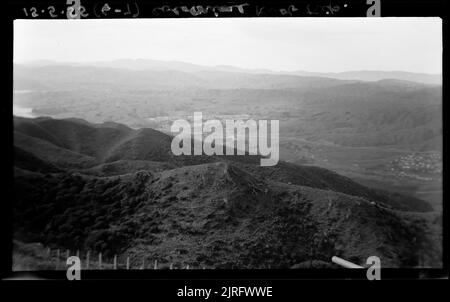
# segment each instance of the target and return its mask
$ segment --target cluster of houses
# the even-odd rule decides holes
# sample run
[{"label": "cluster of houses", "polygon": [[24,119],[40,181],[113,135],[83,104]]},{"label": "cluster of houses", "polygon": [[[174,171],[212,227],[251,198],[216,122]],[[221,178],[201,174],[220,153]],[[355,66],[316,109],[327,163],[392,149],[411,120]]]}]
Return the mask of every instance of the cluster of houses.
[{"label": "cluster of houses", "polygon": [[396,170],[400,170],[402,172],[412,172],[432,174],[438,174],[442,173],[442,155],[437,152],[427,152],[425,153],[414,153],[403,156],[391,161],[390,165],[392,171]]}]

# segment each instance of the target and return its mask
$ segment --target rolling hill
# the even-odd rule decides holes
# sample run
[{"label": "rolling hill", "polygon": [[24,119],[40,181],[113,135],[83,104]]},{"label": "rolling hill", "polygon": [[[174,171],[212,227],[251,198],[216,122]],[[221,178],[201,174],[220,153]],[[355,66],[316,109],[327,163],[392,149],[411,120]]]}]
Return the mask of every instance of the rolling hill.
[{"label": "rolling hill", "polygon": [[[136,130],[120,126],[111,127],[111,123],[103,125],[99,124],[93,125],[73,119],[63,120],[57,120],[50,118],[40,118],[32,119],[15,117],[15,141],[18,147],[33,154],[37,157],[57,166],[85,169],[98,169],[106,164],[117,165],[119,161],[135,161],[142,163],[147,161],[149,166],[157,164],[162,166],[177,167],[221,161],[231,161],[244,167],[255,174],[282,181],[322,189],[326,189],[359,196],[378,202],[395,207],[393,201],[377,191],[360,185],[348,178],[328,170],[312,166],[302,166],[282,162],[273,167],[260,167],[258,156],[174,156],[171,151],[170,146],[172,138],[168,135],[152,129],[140,129]],[[404,202],[397,205],[398,209],[424,211],[430,210],[426,203],[409,197],[403,198]],[[38,129],[44,132],[52,132],[52,137],[43,137],[39,131],[33,131]],[[127,173],[136,172],[130,164],[130,169]],[[50,140],[56,141],[59,145],[55,146]],[[35,141],[39,143],[39,148],[35,147]],[[52,148],[43,148],[44,145]]]},{"label": "rolling hill", "polygon": [[324,77],[266,73],[252,73],[195,68],[182,69],[176,62],[172,64],[161,64],[152,69],[116,68],[124,64],[110,65],[115,67],[75,65],[14,65],[15,90],[25,90],[29,93],[16,93],[14,103],[32,109],[36,115],[47,115],[59,118],[75,117],[94,122],[116,121],[135,128],[152,128],[161,126],[148,121],[152,118],[161,116],[188,115],[201,109],[205,114],[229,115],[248,114],[255,118],[282,119],[281,133],[283,137],[305,138],[310,141],[325,140],[340,146],[361,147],[390,147],[407,151],[440,151],[442,144],[442,85],[432,85],[401,79],[382,79],[374,81],[346,80]]},{"label": "rolling hill", "polygon": [[440,266],[439,214],[429,212],[432,208],[424,201],[406,196],[372,189],[361,185],[348,178],[322,168],[296,165],[282,162],[274,167],[259,167],[259,161],[253,156],[216,156],[174,157],[170,151],[171,137],[153,129],[132,129],[116,123],[93,124],[77,119],[58,120],[49,118],[30,119],[14,117],[15,165],[15,239],[25,242],[40,242],[54,247],[103,251],[107,257],[114,254],[130,255],[133,262],[141,261],[142,257],[157,259],[161,263],[177,262],[212,268],[274,268],[311,267],[312,263],[328,266],[333,254],[362,264],[368,256],[379,255],[385,267]]}]

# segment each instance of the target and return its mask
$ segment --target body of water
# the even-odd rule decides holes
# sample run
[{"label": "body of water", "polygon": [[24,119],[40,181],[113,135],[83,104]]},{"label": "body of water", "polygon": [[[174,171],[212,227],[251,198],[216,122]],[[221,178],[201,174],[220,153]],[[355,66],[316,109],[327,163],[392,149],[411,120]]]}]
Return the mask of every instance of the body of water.
[{"label": "body of water", "polygon": [[33,109],[31,108],[23,107],[13,104],[13,115],[16,116],[32,118],[37,116],[34,114],[33,113]]},{"label": "body of water", "polygon": [[[16,116],[32,118],[37,116],[34,114],[33,113],[33,108],[19,106],[19,105],[13,103],[13,115]],[[14,90],[14,94],[24,94],[31,93],[34,91],[30,90]]]}]

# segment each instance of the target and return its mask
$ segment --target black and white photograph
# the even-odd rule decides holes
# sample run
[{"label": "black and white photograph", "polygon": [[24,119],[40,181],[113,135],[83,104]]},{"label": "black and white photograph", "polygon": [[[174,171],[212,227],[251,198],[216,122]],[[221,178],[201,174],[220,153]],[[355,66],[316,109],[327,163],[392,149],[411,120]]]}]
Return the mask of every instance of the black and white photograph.
[{"label": "black and white photograph", "polygon": [[14,176],[12,272],[67,270],[68,257],[76,260],[82,270],[301,270],[381,267],[397,269],[443,268],[443,216],[442,19],[437,17],[343,18],[187,18],[52,20],[14,20],[13,111]]}]

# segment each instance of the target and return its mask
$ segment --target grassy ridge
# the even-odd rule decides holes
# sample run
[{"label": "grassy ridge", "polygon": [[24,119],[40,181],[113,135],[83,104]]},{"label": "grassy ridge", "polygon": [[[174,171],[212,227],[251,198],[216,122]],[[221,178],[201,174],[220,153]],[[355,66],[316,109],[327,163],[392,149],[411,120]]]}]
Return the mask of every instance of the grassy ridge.
[{"label": "grassy ridge", "polygon": [[[24,242],[39,242],[59,248],[82,249],[103,252],[106,258],[115,255],[129,255],[134,259],[145,257],[164,263],[190,263],[195,266],[226,268],[304,267],[313,264],[326,266],[334,254],[362,264],[369,255],[380,255],[385,267],[409,267],[421,265],[440,266],[439,216],[428,212],[427,203],[421,200],[371,189],[323,168],[282,163],[274,167],[260,167],[258,161],[246,156],[238,157],[218,157],[176,158],[169,154],[170,137],[154,130],[136,130],[110,125],[96,125],[74,120],[34,119],[19,119],[20,123],[15,130],[23,136],[16,157],[15,196],[15,238]],[[63,158],[46,154],[46,158],[37,150],[23,142],[29,137],[56,148],[92,158],[91,165],[75,165],[71,156],[65,164]],[[35,138],[31,126],[49,129],[60,128],[52,134],[63,149],[42,138]],[[103,130],[108,138],[108,144],[97,145],[88,143],[100,135]]]}]

